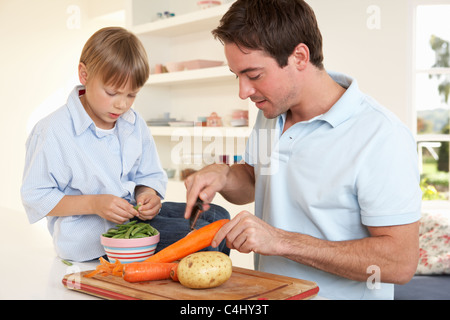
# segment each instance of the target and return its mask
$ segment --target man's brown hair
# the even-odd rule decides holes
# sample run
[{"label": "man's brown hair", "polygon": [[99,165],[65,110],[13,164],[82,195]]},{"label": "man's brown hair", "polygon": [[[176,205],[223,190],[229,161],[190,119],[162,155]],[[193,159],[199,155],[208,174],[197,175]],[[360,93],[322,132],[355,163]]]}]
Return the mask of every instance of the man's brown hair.
[{"label": "man's brown hair", "polygon": [[222,18],[218,27],[212,31],[214,37],[224,43],[234,43],[240,47],[264,51],[276,60],[280,67],[286,66],[289,58],[298,44],[302,43],[309,47],[311,63],[320,69],[323,69],[322,38],[315,15],[311,7],[304,0],[237,0]]},{"label": "man's brown hair", "polygon": [[90,37],[83,48],[80,60],[86,67],[89,73],[89,77],[101,76],[103,83],[117,87],[121,87],[130,79],[133,90],[141,88],[148,79],[150,72],[147,54],[140,40],[132,33],[121,27],[108,27],[99,30]]}]

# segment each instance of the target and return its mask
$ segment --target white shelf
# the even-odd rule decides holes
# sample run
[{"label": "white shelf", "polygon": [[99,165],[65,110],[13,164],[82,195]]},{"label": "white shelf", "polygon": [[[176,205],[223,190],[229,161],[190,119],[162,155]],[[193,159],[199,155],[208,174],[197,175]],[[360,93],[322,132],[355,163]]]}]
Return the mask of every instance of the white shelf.
[{"label": "white shelf", "polygon": [[[148,128],[154,138],[162,166],[177,169],[176,179],[169,179],[165,200],[179,202],[185,201],[186,189],[183,181],[178,180],[181,167],[177,159],[182,154],[202,154],[209,158],[213,155],[227,155],[231,157],[245,154],[246,141],[251,133],[257,109],[249,107],[252,101],[242,101],[238,96],[239,84],[228,65],[218,67],[151,75],[136,101],[137,111],[147,120],[161,117],[161,113],[170,112],[172,117],[185,120],[194,118],[198,115],[208,115],[217,110],[226,125],[234,109],[249,109],[249,127],[171,127],[149,126]],[[213,38],[211,31],[219,26],[221,18],[228,10],[234,1],[230,1],[220,6],[200,11],[195,5],[196,1],[176,0],[127,0],[127,27],[140,38],[149,54],[151,64],[165,64],[169,61],[185,61],[199,59],[205,60],[226,61],[221,43]],[[213,202],[228,210],[232,216],[243,210],[253,212],[253,204],[242,206],[233,205],[217,194]],[[249,268],[253,268],[253,254],[244,254],[234,251],[232,253],[233,265]],[[162,12],[166,10],[177,13],[175,17],[151,22],[158,12]]]},{"label": "white shelf", "polygon": [[245,138],[249,137],[252,129],[248,127],[186,127],[181,127],[149,126],[152,136],[160,137],[167,136],[179,136],[202,137],[226,137]]},{"label": "white shelf", "polygon": [[[214,147],[215,154],[244,154],[246,141],[250,135],[254,121],[254,114],[249,107],[250,102],[241,100],[238,95],[239,85],[233,73],[229,70],[221,43],[213,38],[211,31],[218,26],[222,17],[230,8],[232,1],[219,6],[203,10],[197,9],[195,2],[189,3],[184,0],[128,0],[128,28],[140,38],[149,54],[149,60],[154,64],[165,64],[169,61],[209,60],[223,61],[224,65],[216,67],[159,74],[151,74],[146,84],[142,89],[136,102],[136,109],[145,120],[161,118],[161,113],[169,112],[176,119],[190,120],[198,115],[208,115],[215,111],[221,116],[225,124],[229,125],[227,120],[235,109],[249,110],[249,127],[180,127],[148,126],[155,141],[162,164],[166,168],[173,165],[172,153],[177,151],[179,140],[187,143],[181,146],[186,153],[209,152],[209,148]],[[158,12],[162,12],[167,9],[176,13],[175,17],[151,22]]]},{"label": "white shelf", "polygon": [[134,26],[131,27],[131,31],[138,35],[148,35],[164,37],[173,37],[206,30],[215,28],[218,24],[219,19],[224,15],[231,5],[230,3],[215,7],[184,14],[170,18],[156,21]]},{"label": "white shelf", "polygon": [[205,82],[231,80],[235,79],[235,75],[230,71],[228,66],[220,66],[218,67],[208,68],[193,70],[189,70],[177,72],[170,73],[154,74],[150,76],[146,84],[151,86],[155,85],[162,86],[179,85]]}]

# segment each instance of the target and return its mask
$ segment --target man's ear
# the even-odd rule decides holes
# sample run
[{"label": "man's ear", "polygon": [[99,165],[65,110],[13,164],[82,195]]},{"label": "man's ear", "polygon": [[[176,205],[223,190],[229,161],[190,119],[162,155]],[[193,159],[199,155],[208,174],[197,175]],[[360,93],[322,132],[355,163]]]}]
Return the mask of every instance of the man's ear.
[{"label": "man's ear", "polygon": [[86,85],[87,81],[88,75],[87,69],[84,63],[80,62],[78,68],[78,72],[79,80],[82,85]]},{"label": "man's ear", "polygon": [[303,43],[299,43],[295,48],[292,55],[294,63],[298,70],[302,70],[306,67],[310,60],[310,54],[308,46]]}]

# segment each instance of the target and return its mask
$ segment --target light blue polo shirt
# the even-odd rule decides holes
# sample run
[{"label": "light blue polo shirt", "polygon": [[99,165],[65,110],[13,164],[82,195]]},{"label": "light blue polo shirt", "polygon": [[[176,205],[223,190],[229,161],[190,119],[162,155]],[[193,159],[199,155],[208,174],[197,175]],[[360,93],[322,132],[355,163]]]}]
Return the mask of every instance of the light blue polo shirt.
[{"label": "light blue polo shirt", "polygon": [[[285,114],[273,119],[266,119],[260,111],[246,149],[246,162],[254,167],[256,180],[255,203],[255,215],[277,228],[310,235],[317,238],[333,241],[359,239],[369,236],[367,226],[386,226],[412,223],[420,219],[421,197],[416,147],[415,141],[410,131],[394,114],[360,91],[356,81],[342,74],[330,73],[334,80],[347,90],[335,105],[326,113],[308,121],[297,123],[281,135],[285,120]],[[321,296],[333,299],[393,299],[393,284],[382,284],[377,290],[363,282],[353,281],[311,268],[281,257],[255,255],[255,267],[259,270],[318,282]]]}]

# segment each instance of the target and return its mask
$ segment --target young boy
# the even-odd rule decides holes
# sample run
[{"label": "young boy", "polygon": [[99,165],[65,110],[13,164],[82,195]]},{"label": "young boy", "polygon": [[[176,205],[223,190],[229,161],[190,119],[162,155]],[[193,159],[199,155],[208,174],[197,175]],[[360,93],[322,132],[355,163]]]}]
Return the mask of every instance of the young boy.
[{"label": "young boy", "polygon": [[[183,217],[185,204],[179,203],[160,204],[166,190],[167,176],[161,167],[154,141],[149,132],[145,122],[131,107],[139,91],[149,77],[149,67],[146,51],[137,37],[123,28],[111,27],[99,30],[88,40],[83,49],[78,68],[80,84],[71,93],[66,104],[47,117],[39,121],[28,138],[25,169],[21,191],[23,201],[30,223],[34,223],[47,216],[49,230],[52,236],[57,253],[61,258],[76,261],[86,261],[98,258],[106,253],[100,243],[100,235],[110,228],[134,218],[149,222],[161,232],[159,250],[189,233],[189,223]],[[228,212],[216,206],[213,214],[202,215],[209,221],[199,221],[199,227],[215,220],[229,217]],[[133,207],[136,203],[141,204],[138,212]]]}]

